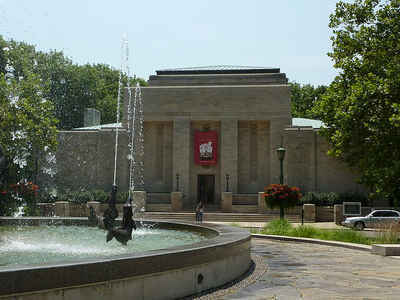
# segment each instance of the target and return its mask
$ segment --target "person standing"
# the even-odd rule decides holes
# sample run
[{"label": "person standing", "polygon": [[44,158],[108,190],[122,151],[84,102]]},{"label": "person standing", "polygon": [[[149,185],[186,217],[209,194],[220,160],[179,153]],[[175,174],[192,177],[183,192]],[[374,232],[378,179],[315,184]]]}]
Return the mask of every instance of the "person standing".
[{"label": "person standing", "polygon": [[204,206],[202,201],[199,201],[197,206],[196,209],[196,223],[202,223],[203,220]]}]

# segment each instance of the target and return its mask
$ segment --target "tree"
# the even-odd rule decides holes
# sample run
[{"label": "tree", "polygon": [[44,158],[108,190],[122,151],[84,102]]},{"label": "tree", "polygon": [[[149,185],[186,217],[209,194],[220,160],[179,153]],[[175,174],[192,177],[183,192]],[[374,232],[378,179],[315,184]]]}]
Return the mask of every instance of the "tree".
[{"label": "tree", "polygon": [[41,156],[55,151],[56,143],[56,120],[53,115],[53,104],[44,97],[47,86],[32,70],[34,56],[24,50],[32,48],[24,43],[6,42],[0,38],[0,60],[6,64],[0,67],[0,129],[0,143],[8,160],[9,170],[5,186],[1,187],[1,208],[3,212],[11,212],[6,208],[15,206],[14,204],[4,205],[5,200],[12,201],[17,199],[6,194],[9,185],[22,181],[35,181],[40,167],[38,163]]},{"label": "tree", "polygon": [[339,74],[331,84],[326,93],[318,103],[314,110],[327,126],[321,131],[330,143],[329,154],[341,159],[360,173],[360,182],[366,185],[379,194],[384,195],[397,204],[400,199],[400,2],[395,0],[355,0],[354,3],[341,2],[337,3],[335,12],[330,16],[330,27],[334,30],[332,40],[333,52],[328,55],[333,59],[335,68],[339,68]]},{"label": "tree", "polygon": [[322,85],[315,87],[313,85],[307,84],[302,85],[298,83],[294,82],[290,82],[291,96],[291,107],[292,117],[307,118],[314,119],[318,119],[319,117],[317,113],[313,111],[313,107],[320,101],[321,97],[325,92],[327,88],[326,86]]}]

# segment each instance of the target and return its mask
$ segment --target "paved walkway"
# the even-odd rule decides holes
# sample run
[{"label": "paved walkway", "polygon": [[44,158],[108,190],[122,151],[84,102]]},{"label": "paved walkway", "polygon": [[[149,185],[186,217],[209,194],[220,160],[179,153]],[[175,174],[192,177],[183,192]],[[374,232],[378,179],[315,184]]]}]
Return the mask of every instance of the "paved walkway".
[{"label": "paved walkway", "polygon": [[263,257],[268,266],[268,270],[254,283],[220,299],[314,299],[318,300],[335,299],[400,299],[400,259],[393,257],[384,257],[361,251],[304,243],[297,243],[252,239],[252,253]]},{"label": "paved walkway", "polygon": [[[209,222],[211,223],[228,225],[232,225],[239,226],[245,228],[262,228],[269,223],[263,222],[213,222]],[[346,227],[336,225],[334,222],[317,222],[315,223],[304,223],[305,225],[309,225],[317,228],[324,229],[342,229]],[[294,226],[299,226],[302,224],[300,223],[290,223]]]}]

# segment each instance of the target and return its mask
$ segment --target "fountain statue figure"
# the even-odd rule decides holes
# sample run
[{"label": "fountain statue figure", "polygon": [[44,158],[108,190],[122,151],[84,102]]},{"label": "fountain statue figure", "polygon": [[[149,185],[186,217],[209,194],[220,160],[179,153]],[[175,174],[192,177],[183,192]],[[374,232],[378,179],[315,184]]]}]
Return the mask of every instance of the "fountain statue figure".
[{"label": "fountain statue figure", "polygon": [[132,232],[134,228],[136,231],[136,225],[133,219],[132,204],[131,206],[132,201],[130,197],[129,197],[124,205],[123,210],[123,217],[121,226],[116,228],[115,224],[115,220],[118,216],[118,211],[116,205],[117,186],[113,184],[112,189],[110,196],[108,200],[108,208],[104,212],[102,218],[98,218],[98,226],[103,229],[107,230],[106,242],[109,242],[114,238],[122,244],[126,245],[128,240],[132,240]]}]

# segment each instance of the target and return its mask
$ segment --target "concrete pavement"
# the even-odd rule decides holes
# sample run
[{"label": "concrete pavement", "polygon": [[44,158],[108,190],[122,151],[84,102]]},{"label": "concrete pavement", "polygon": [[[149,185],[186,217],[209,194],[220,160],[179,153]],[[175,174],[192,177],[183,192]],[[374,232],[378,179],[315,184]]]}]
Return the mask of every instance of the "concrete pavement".
[{"label": "concrete pavement", "polygon": [[390,257],[384,257],[361,251],[311,244],[252,239],[252,254],[261,256],[267,265],[267,271],[254,283],[244,288],[232,292],[216,299],[351,299],[400,299],[400,260]]}]

